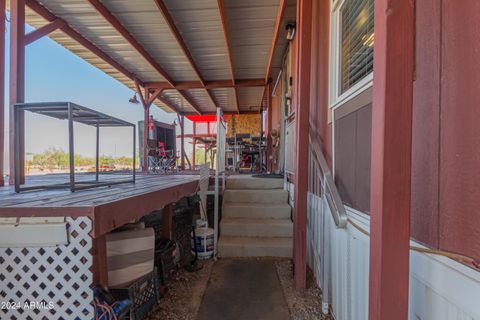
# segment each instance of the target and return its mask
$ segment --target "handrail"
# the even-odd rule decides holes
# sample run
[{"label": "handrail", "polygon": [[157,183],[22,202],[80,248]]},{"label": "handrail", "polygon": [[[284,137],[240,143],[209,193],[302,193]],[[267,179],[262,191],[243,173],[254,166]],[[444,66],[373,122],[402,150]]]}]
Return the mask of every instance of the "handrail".
[{"label": "handrail", "polygon": [[335,223],[338,228],[346,228],[348,221],[348,217],[346,213],[345,207],[335,184],[332,174],[321,149],[318,139],[310,126],[309,137],[311,157],[310,158],[315,162],[316,166],[310,166],[315,170],[319,171],[317,175],[321,180],[324,193]]}]

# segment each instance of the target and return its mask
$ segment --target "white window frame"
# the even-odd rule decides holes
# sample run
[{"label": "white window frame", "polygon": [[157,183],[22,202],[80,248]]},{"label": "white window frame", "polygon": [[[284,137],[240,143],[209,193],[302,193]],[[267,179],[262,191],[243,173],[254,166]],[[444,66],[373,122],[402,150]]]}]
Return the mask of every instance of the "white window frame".
[{"label": "white window frame", "polygon": [[329,94],[329,105],[331,109],[335,109],[341,106],[346,102],[352,99],[367,89],[373,86],[373,72],[370,73],[360,81],[344,92],[342,94],[340,89],[341,77],[341,59],[340,55],[341,45],[341,40],[340,36],[341,32],[341,15],[340,17],[341,10],[346,0],[332,0],[331,5],[330,48],[330,53],[329,58],[331,69],[330,67],[329,78],[330,87]]}]

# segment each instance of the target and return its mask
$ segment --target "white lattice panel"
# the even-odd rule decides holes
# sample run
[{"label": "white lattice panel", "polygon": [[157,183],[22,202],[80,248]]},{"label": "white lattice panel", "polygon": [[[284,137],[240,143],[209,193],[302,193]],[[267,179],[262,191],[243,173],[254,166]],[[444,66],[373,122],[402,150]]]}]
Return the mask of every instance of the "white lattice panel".
[{"label": "white lattice panel", "polygon": [[[29,319],[66,319],[93,319],[93,292],[90,287],[92,283],[92,273],[90,269],[92,265],[92,257],[90,253],[92,246],[92,239],[89,234],[92,229],[92,221],[87,217],[67,218],[67,225],[69,237],[69,244],[54,247],[0,248],[0,304],[1,302],[0,319],[10,319],[14,320]],[[35,305],[25,305],[25,303],[35,303]]]}]

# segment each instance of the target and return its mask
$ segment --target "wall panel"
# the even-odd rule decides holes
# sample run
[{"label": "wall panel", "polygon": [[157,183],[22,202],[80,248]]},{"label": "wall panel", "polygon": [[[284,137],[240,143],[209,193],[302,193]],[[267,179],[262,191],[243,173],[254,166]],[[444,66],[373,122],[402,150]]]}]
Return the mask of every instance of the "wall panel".
[{"label": "wall panel", "polygon": [[451,0],[442,0],[442,40],[441,99],[440,194],[440,248],[463,253],[480,259],[480,216],[478,212],[480,205],[480,67],[479,59],[480,45],[480,1],[472,0],[457,1]]},{"label": "wall panel", "polygon": [[412,151],[412,187],[411,210],[411,234],[415,239],[432,247],[438,248],[438,236],[439,212],[438,208],[439,176],[439,132],[440,110],[440,35],[441,5],[439,1],[428,0],[416,2],[416,43],[415,76],[413,96]]},{"label": "wall panel", "polygon": [[371,157],[371,141],[372,119],[372,111],[371,104],[369,104],[335,120],[335,180],[341,196],[344,203],[353,208],[366,213],[370,212],[370,179]]}]

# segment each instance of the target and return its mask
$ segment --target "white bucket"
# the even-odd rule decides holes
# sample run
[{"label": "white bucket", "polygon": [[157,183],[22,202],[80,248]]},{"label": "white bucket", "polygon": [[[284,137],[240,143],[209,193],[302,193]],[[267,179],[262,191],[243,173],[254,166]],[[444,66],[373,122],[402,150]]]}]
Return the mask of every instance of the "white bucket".
[{"label": "white bucket", "polygon": [[210,228],[198,228],[198,226],[195,230],[195,234],[196,236],[194,240],[193,231],[191,235],[192,241],[192,252],[195,253],[195,242],[196,244],[197,252],[199,260],[205,260],[213,258],[214,246],[214,230]]}]

